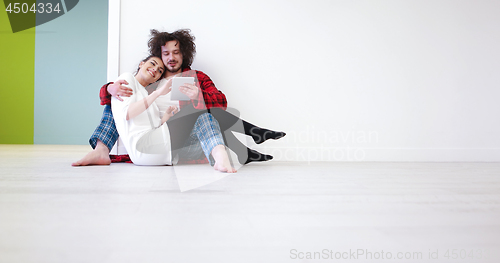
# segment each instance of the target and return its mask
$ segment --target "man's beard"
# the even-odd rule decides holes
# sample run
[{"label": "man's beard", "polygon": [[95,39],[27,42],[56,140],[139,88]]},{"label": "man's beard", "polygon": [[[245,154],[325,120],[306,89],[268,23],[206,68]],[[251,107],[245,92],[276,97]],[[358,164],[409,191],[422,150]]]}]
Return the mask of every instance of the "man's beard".
[{"label": "man's beard", "polygon": [[167,64],[166,69],[166,70],[171,73],[176,73],[180,70],[182,65],[177,63],[175,67],[173,68],[169,67]]}]

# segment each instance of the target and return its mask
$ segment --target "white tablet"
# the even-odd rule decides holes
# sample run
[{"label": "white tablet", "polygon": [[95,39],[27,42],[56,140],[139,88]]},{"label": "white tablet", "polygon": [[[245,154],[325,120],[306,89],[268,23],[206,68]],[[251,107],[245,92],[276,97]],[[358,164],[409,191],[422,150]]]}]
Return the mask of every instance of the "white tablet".
[{"label": "white tablet", "polygon": [[179,90],[179,87],[186,83],[190,84],[194,84],[194,77],[174,77],[172,81],[171,99],[174,100],[190,100],[190,98]]}]

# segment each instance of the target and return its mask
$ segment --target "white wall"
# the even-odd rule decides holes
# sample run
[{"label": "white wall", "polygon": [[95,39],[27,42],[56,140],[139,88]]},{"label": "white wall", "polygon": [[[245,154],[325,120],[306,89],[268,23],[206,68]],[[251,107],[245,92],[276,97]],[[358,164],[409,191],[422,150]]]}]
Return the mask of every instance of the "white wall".
[{"label": "white wall", "polygon": [[500,1],[459,1],[385,0],[351,1],[329,0],[205,1],[121,0],[120,49],[120,72],[135,70],[139,61],[147,55],[147,43],[150,28],[171,31],[181,28],[190,28],[196,37],[197,55],[193,68],[204,71],[226,95],[230,106],[240,110],[243,118],[262,126],[285,131],[289,134],[283,140],[268,142],[255,148],[275,155],[277,160],[322,161],[500,161],[500,88],[500,16]]}]

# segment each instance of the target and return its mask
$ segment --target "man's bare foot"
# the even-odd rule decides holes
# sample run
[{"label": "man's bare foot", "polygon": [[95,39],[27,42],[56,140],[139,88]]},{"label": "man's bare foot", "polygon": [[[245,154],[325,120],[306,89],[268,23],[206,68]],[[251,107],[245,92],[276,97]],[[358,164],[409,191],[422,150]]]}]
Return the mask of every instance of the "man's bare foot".
[{"label": "man's bare foot", "polygon": [[237,171],[236,169],[232,167],[227,153],[224,145],[216,145],[218,146],[214,147],[211,153],[215,161],[214,168],[216,170],[222,172],[232,173],[236,173]]},{"label": "man's bare foot", "polygon": [[78,161],[73,163],[72,162],[72,166],[77,166],[98,165],[109,165],[111,162],[109,155],[109,149],[100,141],[98,141],[95,149],[87,154],[87,155]]}]

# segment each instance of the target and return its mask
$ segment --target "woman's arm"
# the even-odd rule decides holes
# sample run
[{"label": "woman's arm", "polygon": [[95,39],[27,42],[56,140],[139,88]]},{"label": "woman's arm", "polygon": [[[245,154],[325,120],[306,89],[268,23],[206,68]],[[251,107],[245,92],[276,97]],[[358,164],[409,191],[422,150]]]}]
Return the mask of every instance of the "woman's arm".
[{"label": "woman's arm", "polygon": [[128,108],[127,113],[126,120],[129,120],[137,116],[146,110],[159,96],[168,94],[171,90],[171,78],[170,80],[153,92],[145,98],[141,100],[131,103]]}]

